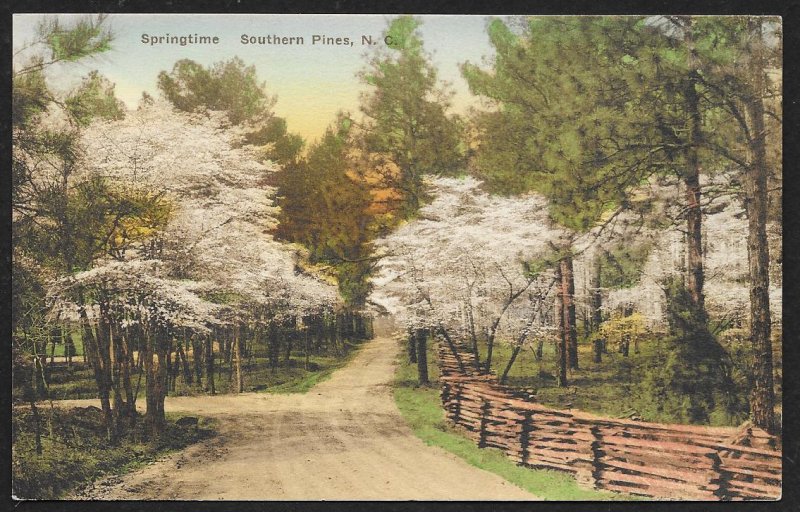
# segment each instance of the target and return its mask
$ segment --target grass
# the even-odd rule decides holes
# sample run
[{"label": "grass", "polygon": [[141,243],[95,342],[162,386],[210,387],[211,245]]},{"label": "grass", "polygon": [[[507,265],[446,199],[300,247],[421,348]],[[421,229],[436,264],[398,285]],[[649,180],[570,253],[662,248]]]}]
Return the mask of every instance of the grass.
[{"label": "grass", "polygon": [[[618,417],[636,410],[637,384],[642,378],[641,373],[655,354],[655,343],[642,343],[638,354],[631,349],[627,358],[609,348],[609,354],[604,354],[602,363],[592,363],[592,348],[587,344],[579,344],[579,369],[568,371],[568,387],[562,388],[556,386],[556,360],[553,344],[544,344],[542,361],[536,361],[533,350],[526,348],[521,351],[510,371],[506,384],[535,393],[537,401],[545,405],[563,409],[572,408],[607,416]],[[492,370],[500,377],[511,355],[512,349],[508,344],[496,343],[493,352]],[[486,354],[486,347],[480,347],[482,359]]]},{"label": "grass", "polygon": [[313,371],[308,371],[303,375],[272,387],[268,387],[265,391],[269,393],[276,393],[280,394],[293,393],[306,393],[316,385],[329,379],[332,375],[334,371],[347,365],[357,353],[362,344],[350,344],[344,356],[336,358],[314,358],[314,362],[317,369]]},{"label": "grass", "polygon": [[472,440],[463,435],[456,429],[447,424],[440,401],[436,381],[438,374],[432,347],[429,347],[429,373],[432,385],[421,387],[417,385],[416,365],[408,362],[406,357],[401,356],[399,366],[395,377],[394,398],[402,415],[415,434],[428,445],[439,447],[462,458],[471,465],[495,474],[531,493],[546,500],[632,500],[632,496],[583,488],[568,474],[549,470],[533,469],[518,465],[506,457],[501,450],[490,448],[478,448]]},{"label": "grass", "polygon": [[147,439],[142,421],[116,444],[112,445],[107,441],[102,422],[102,413],[96,408],[79,408],[64,410],[57,408],[40,408],[42,436],[42,454],[37,454],[35,450],[34,419],[29,409],[20,407],[13,410],[12,419],[13,442],[12,447],[12,491],[15,497],[21,499],[59,499],[104,476],[126,473],[155,460],[166,454],[215,435],[215,427],[213,421],[201,418],[197,428],[191,427],[182,428],[174,423],[181,415],[167,414],[168,423],[163,434],[156,439]]}]

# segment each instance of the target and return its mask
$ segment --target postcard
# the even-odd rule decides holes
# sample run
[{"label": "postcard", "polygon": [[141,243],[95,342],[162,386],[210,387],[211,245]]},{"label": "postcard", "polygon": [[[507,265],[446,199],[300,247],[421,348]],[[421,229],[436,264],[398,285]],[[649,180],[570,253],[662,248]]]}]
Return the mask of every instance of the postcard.
[{"label": "postcard", "polygon": [[15,500],[346,500],[431,501],[636,500],[773,501],[782,494],[782,19],[768,16],[506,16],[452,15],[14,14],[13,21],[12,161],[13,285],[12,493]]}]

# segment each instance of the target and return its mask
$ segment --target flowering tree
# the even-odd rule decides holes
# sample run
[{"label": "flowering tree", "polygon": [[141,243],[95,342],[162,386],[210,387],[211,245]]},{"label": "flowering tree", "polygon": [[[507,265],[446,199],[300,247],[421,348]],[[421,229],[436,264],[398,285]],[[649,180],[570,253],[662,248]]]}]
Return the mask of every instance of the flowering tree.
[{"label": "flowering tree", "polygon": [[491,348],[498,336],[508,339],[527,339],[522,334],[530,325],[537,301],[543,300],[542,289],[548,289],[552,277],[540,260],[550,254],[550,244],[563,234],[548,224],[543,198],[533,194],[514,198],[492,197],[479,189],[480,182],[472,178],[439,178],[429,182],[434,200],[421,209],[418,218],[402,226],[377,244],[385,255],[380,265],[372,299],[393,313],[412,329],[423,328],[438,332],[447,339],[454,337],[470,340],[475,351],[479,336],[487,341],[486,367],[491,364]]},{"label": "flowering tree", "polygon": [[147,102],[123,119],[94,124],[86,129],[81,140],[85,156],[76,179],[100,178],[121,187],[150,190],[172,206],[160,229],[124,225],[115,238],[136,240],[120,250],[93,258],[91,269],[54,283],[50,292],[59,310],[96,324],[98,335],[88,343],[95,355],[98,386],[104,406],[118,418],[133,417],[135,395],[129,377],[135,351],[143,362],[147,389],[147,421],[157,433],[164,421],[163,403],[168,381],[167,371],[173,352],[189,366],[178,336],[205,339],[204,345],[193,344],[195,364],[202,353],[206,361],[208,386],[213,393],[213,338],[228,333],[236,367],[238,391],[242,386],[240,334],[247,325],[280,323],[331,307],[338,301],[333,286],[296,269],[294,248],[274,241],[268,233],[275,224],[274,190],[262,184],[265,175],[275,170],[257,161],[253,149],[240,143],[241,133],[228,124],[224,115],[215,112],[187,114],[175,112],[163,103]]}]

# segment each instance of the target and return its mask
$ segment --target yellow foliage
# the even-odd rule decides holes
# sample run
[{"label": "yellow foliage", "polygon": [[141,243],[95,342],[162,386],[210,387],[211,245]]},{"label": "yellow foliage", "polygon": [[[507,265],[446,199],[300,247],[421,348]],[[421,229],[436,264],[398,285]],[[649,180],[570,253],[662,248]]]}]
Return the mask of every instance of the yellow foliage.
[{"label": "yellow foliage", "polygon": [[624,337],[628,336],[630,341],[640,339],[648,333],[644,317],[641,313],[635,312],[628,316],[624,316],[620,313],[616,313],[612,314],[611,318],[600,325],[599,332],[602,337],[606,339],[608,343],[621,343]]}]

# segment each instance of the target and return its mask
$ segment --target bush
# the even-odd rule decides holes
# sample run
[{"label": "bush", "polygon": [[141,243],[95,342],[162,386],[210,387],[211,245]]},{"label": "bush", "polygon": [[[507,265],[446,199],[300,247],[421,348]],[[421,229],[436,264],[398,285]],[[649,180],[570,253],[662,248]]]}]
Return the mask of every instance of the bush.
[{"label": "bush", "polygon": [[693,307],[688,291],[680,280],[674,279],[666,282],[668,324],[673,335],[665,339],[656,356],[650,361],[637,394],[637,404],[642,415],[657,421],[678,421],[684,423],[714,424],[738,422],[746,418],[747,406],[744,398],[745,392],[733,377],[733,364],[727,351],[710,332],[704,314]]}]

